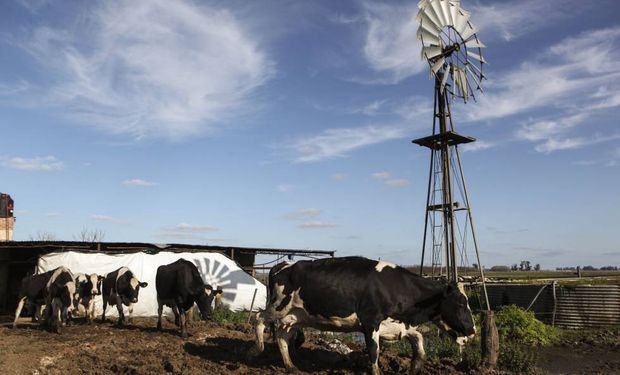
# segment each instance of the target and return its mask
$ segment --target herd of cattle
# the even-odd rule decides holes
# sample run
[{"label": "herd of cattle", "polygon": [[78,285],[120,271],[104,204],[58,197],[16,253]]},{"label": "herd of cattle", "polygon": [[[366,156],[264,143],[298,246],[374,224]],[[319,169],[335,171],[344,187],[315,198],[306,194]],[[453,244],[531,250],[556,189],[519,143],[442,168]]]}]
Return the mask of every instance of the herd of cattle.
[{"label": "herd of cattle", "polygon": [[[416,329],[424,323],[432,322],[455,339],[461,345],[475,333],[475,327],[466,296],[457,285],[424,278],[394,264],[360,257],[343,257],[291,263],[282,263],[271,269],[268,281],[268,299],[265,310],[258,313],[255,320],[256,346],[254,355],[264,351],[264,332],[266,327],[270,327],[281,354],[285,367],[291,370],[295,368],[290,355],[303,340],[303,328],[309,327],[325,331],[348,332],[361,332],[364,336],[373,375],[380,374],[378,359],[381,342],[408,338],[413,349],[412,373],[422,369],[425,357],[422,334]],[[130,321],[133,304],[138,302],[139,289],[147,287],[147,283],[139,281],[126,266],[103,276],[79,274],[75,277],[67,268],[61,267],[55,270],[25,278],[22,284],[15,321],[19,316],[25,301],[37,305],[36,312],[45,307],[41,320],[58,332],[76,307],[83,306],[89,323],[94,319],[94,296],[101,294],[103,301],[103,321],[107,305],[117,305],[119,325],[124,323],[123,305],[128,306]],[[163,305],[171,307],[183,337],[187,337],[187,315],[195,302],[204,320],[210,316],[212,302],[216,294],[221,292],[204,283],[195,265],[188,261],[182,259],[157,269],[156,280],[158,307],[158,329],[160,329]]]},{"label": "herd of cattle", "polygon": [[[140,282],[133,272],[127,267],[122,267],[105,275],[79,273],[75,275],[66,267],[61,267],[44,273],[28,276],[22,280],[13,327],[15,327],[26,302],[35,306],[34,320],[39,319],[42,324],[59,333],[75,310],[83,307],[88,322],[91,323],[95,317],[94,298],[101,294],[103,303],[103,312],[100,320],[105,321],[105,316],[108,305],[118,307],[118,325],[124,324],[125,318],[122,305],[128,306],[129,318],[131,322],[133,305],[137,303],[140,289],[148,286],[147,282]],[[175,323],[180,327],[183,337],[187,337],[187,324],[188,316],[194,303],[197,305],[203,318],[207,319],[211,311],[211,305],[215,296],[222,293],[222,289],[214,290],[212,286],[205,284],[196,266],[187,260],[180,259],[175,262],[158,267],[156,275],[156,284],[158,307],[158,329],[161,329],[161,318],[164,305],[172,308],[175,316]]]}]

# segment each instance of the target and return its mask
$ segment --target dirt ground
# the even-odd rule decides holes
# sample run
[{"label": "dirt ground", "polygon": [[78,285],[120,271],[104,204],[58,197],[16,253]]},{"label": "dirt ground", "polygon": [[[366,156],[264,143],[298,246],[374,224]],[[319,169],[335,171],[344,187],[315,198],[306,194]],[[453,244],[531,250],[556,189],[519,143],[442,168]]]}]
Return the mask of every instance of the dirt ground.
[{"label": "dirt ground", "polygon": [[[265,353],[256,358],[247,356],[254,344],[252,326],[244,324],[226,324],[210,322],[196,322],[191,326],[189,339],[183,340],[171,322],[165,322],[163,332],[155,331],[156,319],[136,319],[131,326],[117,327],[111,323],[82,324],[78,322],[65,328],[61,334],[50,333],[30,323],[22,323],[15,329],[11,329],[9,323],[0,325],[0,374],[286,374],[276,345],[268,340]],[[576,342],[565,341],[547,356],[553,360],[545,366],[550,373],[583,373],[620,374],[620,339],[614,335],[610,338],[596,339],[593,344],[575,337]],[[326,341],[310,335],[298,352],[298,357],[293,359],[302,374],[362,374],[368,371],[367,357],[360,349],[353,346],[353,352],[347,355],[340,354],[329,348]],[[381,367],[386,375],[407,373],[410,359],[391,353],[381,353]],[[568,347],[576,348],[586,356],[590,353],[596,356],[605,353],[603,362],[590,361],[584,366],[570,368],[570,354],[554,359],[558,353],[577,353]],[[428,361],[423,374],[461,374],[450,361]],[[554,366],[555,362],[562,363],[563,367]]]}]

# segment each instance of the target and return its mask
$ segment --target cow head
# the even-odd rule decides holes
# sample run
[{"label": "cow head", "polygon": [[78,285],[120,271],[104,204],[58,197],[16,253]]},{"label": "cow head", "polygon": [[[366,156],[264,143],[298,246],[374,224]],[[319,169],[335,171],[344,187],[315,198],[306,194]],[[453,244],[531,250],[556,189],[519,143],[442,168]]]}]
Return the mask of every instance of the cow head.
[{"label": "cow head", "polygon": [[117,292],[120,296],[124,304],[128,305],[131,303],[137,303],[138,301],[139,292],[140,288],[144,288],[148,286],[148,283],[144,282],[140,282],[132,273],[128,272],[119,278],[117,282]]},{"label": "cow head", "polygon": [[200,311],[203,321],[209,318],[212,312],[212,305],[214,298],[222,294],[222,289],[216,289],[215,291],[211,285],[207,285],[204,289],[204,293],[201,293],[196,303]]},{"label": "cow head", "polygon": [[101,294],[101,286],[103,278],[103,277],[94,273],[87,276],[88,282],[87,281],[88,291],[88,295],[92,296],[93,297]]},{"label": "cow head", "polygon": [[441,321],[446,325],[449,330],[454,332],[458,336],[472,336],[475,332],[475,326],[466,295],[461,291],[455,283],[449,283],[446,287],[442,301],[440,305],[440,309]]}]

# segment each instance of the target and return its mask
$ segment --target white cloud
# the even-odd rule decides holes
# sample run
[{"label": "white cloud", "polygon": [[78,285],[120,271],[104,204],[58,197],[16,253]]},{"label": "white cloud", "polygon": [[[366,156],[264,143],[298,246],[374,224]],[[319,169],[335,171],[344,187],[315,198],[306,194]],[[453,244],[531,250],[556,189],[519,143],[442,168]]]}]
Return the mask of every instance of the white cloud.
[{"label": "white cloud", "polygon": [[546,153],[562,150],[576,149],[597,144],[620,139],[620,133],[617,134],[607,135],[594,134],[596,135],[589,137],[559,138],[549,138],[543,143],[536,146],[535,150],[539,152]]},{"label": "white cloud", "polygon": [[489,149],[496,146],[496,144],[495,143],[482,140],[476,140],[475,142],[463,144],[463,145],[458,148],[464,152],[474,152]]},{"label": "white cloud", "polygon": [[346,179],[347,178],[347,174],[341,173],[336,173],[331,175],[332,179],[336,181],[342,181]]},{"label": "white cloud", "polygon": [[411,182],[407,179],[389,179],[384,181],[385,185],[392,187],[401,187],[409,185]]},{"label": "white cloud", "polygon": [[506,41],[510,41],[573,16],[578,15],[590,6],[589,2],[579,1],[553,0],[522,0],[507,2],[489,2],[485,4],[474,4],[468,9],[472,14],[472,22],[480,31],[479,35],[485,40],[493,40],[499,36]]},{"label": "white cloud", "polygon": [[294,187],[293,185],[287,184],[280,184],[275,187],[276,191],[279,192],[286,193],[291,191]]},{"label": "white cloud", "polygon": [[[487,94],[480,96],[478,105],[468,107],[467,116],[470,121],[487,120],[509,116],[540,108],[557,108],[581,110],[614,105],[618,91],[618,81],[620,77],[620,55],[619,51],[620,27],[611,28],[586,32],[574,37],[567,38],[550,47],[537,56],[522,63],[515,69],[490,73]],[[606,91],[599,90],[605,86],[610,86]]]},{"label": "white cloud", "polygon": [[339,225],[332,223],[320,221],[308,221],[299,224],[298,227],[304,229],[321,229],[337,227]]},{"label": "white cloud", "polygon": [[99,214],[91,214],[90,217],[93,220],[105,222],[107,222],[119,224],[126,223],[126,221],[121,219],[116,218],[111,216]]},{"label": "white cloud", "polygon": [[168,227],[163,228],[162,232],[171,234],[180,233],[204,233],[217,231],[220,229],[211,225],[200,225],[181,223],[174,226]]},{"label": "white cloud", "polygon": [[55,156],[45,156],[43,157],[26,158],[18,157],[7,157],[1,158],[3,166],[14,169],[34,171],[58,171],[64,169],[64,163],[56,158]]},{"label": "white cloud", "polygon": [[[364,9],[368,27],[364,49],[364,54],[371,68],[379,72],[387,74],[385,80],[377,79],[375,83],[396,83],[410,76],[428,69],[428,64],[420,59],[420,44],[416,37],[417,23],[415,19],[417,8],[413,2],[406,5],[381,4],[374,2],[364,2]],[[367,82],[372,83],[372,79]]]},{"label": "white cloud", "polygon": [[158,185],[158,183],[141,179],[129,179],[122,182],[122,184],[126,186],[137,186],[150,187]]},{"label": "white cloud", "polygon": [[390,140],[405,137],[407,134],[407,127],[395,125],[392,126],[371,125],[367,126],[354,128],[336,128],[324,130],[321,134],[307,138],[294,140],[280,147],[289,150],[293,155],[294,162],[301,163],[307,163],[320,161],[330,159],[347,157],[353,151],[366,146],[380,143]]},{"label": "white cloud", "polygon": [[322,213],[322,210],[317,208],[303,208],[287,213],[285,216],[286,219],[293,220],[302,220],[312,218],[314,218],[318,216]]},{"label": "white cloud", "polygon": [[50,212],[45,214],[45,216],[48,218],[54,218],[61,217],[62,215],[62,214],[55,212]]},{"label": "white cloud", "polygon": [[91,13],[84,15],[76,30],[58,29],[42,26],[34,28],[30,36],[21,46],[37,59],[45,70],[45,75],[57,82],[42,90],[47,94],[38,98],[37,104],[56,106],[63,109],[77,122],[115,134],[129,135],[137,139],[144,137],[158,137],[170,139],[182,139],[193,135],[209,133],[232,113],[239,113],[252,94],[273,76],[274,66],[259,47],[259,43],[244,30],[243,23],[228,11],[188,2],[154,0],[142,2],[106,2],[98,8],[90,7]]},{"label": "white cloud", "polygon": [[376,172],[371,174],[372,177],[376,179],[382,180],[387,179],[391,177],[391,173],[386,171],[382,171],[380,172]]}]

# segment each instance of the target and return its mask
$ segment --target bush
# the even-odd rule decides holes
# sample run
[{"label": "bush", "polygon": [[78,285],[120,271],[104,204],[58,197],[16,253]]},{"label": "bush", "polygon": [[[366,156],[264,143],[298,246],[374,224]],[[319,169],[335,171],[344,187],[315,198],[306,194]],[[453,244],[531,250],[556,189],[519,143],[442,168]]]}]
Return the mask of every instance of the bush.
[{"label": "bush", "polygon": [[431,334],[425,335],[425,340],[424,344],[427,356],[430,358],[436,358],[440,359],[445,358],[451,359],[458,362],[460,358],[459,348],[453,339],[442,334],[435,330],[435,332]]},{"label": "bush", "polygon": [[502,306],[496,314],[496,323],[501,342],[503,347],[509,343],[525,345],[543,346],[551,343],[559,337],[558,332],[555,328],[548,326],[536,319],[533,312],[527,311],[514,305]]}]

